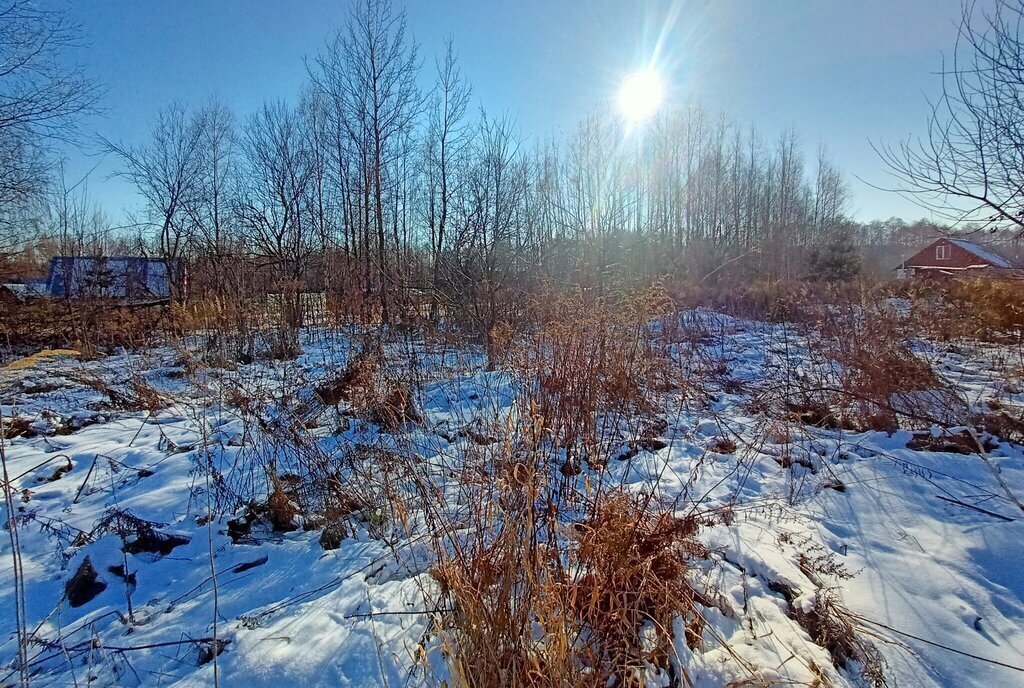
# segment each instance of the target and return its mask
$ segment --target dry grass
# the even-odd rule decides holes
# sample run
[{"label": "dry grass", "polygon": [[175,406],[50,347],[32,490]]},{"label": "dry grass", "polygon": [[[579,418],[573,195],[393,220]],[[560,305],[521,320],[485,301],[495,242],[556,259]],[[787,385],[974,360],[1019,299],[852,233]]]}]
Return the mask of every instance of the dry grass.
[{"label": "dry grass", "polygon": [[773,345],[779,361],[761,385],[751,405],[778,418],[787,418],[818,427],[891,432],[901,427],[928,427],[933,424],[952,425],[968,421],[968,406],[959,393],[936,373],[928,359],[913,348],[917,334],[911,321],[874,302],[804,303],[804,324],[781,328]]},{"label": "dry grass", "polygon": [[794,280],[778,280],[772,281],[755,280],[726,284],[674,283],[668,291],[679,307],[689,309],[703,307],[745,318],[769,322],[803,322],[814,313],[814,306],[826,303],[859,301],[866,296],[865,292],[876,292],[878,287],[866,288],[859,284],[826,284]]},{"label": "dry grass", "polygon": [[[441,590],[440,607],[447,610],[436,621],[434,634],[448,670],[449,685],[471,688],[511,687],[640,686],[657,673],[678,684],[678,662],[673,662],[673,618],[693,612],[695,596],[687,580],[689,558],[706,554],[696,540],[698,522],[659,508],[650,498],[610,487],[576,492],[561,465],[567,429],[592,427],[594,415],[607,405],[619,409],[638,404],[649,380],[641,378],[636,387],[601,384],[616,379],[611,369],[628,359],[629,376],[636,375],[635,360],[620,356],[622,341],[591,322],[576,328],[567,323],[548,323],[544,332],[533,341],[525,375],[549,375],[537,385],[552,403],[545,408],[530,395],[520,401],[524,414],[504,428],[505,441],[472,446],[475,469],[465,500],[469,512],[456,519],[437,519],[430,524],[438,558],[431,571]],[[577,385],[577,378],[558,378],[561,362],[540,363],[544,351],[553,359],[572,355],[592,366],[595,375],[589,387]],[[641,335],[646,329],[634,329],[633,345]],[[552,413],[558,427],[547,426]]]},{"label": "dry grass", "polygon": [[56,357],[64,356],[77,357],[81,355],[81,352],[71,349],[45,349],[34,354],[16,360],[7,365],[8,370],[22,370],[35,368],[40,363]]},{"label": "dry grass", "polygon": [[954,403],[965,411],[966,405],[957,399],[952,389],[942,382],[926,360],[912,352],[907,343],[911,338],[903,323],[889,312],[867,308],[834,311],[819,323],[814,341],[829,360],[838,364],[837,382],[842,395],[837,404],[842,425],[847,427],[891,431],[900,427],[901,416],[921,424],[933,420],[949,421],[940,417],[944,411],[939,407]]},{"label": "dry grass", "polygon": [[670,303],[659,289],[623,300],[600,299],[589,303],[581,295],[549,299],[540,319],[541,325],[524,347],[520,368],[537,381],[533,402],[556,446],[566,448],[570,455],[596,457],[601,414],[625,415],[652,411],[650,395],[677,386],[663,352],[657,345],[649,329],[653,319],[670,309]]},{"label": "dry grass", "polygon": [[407,423],[417,423],[421,421],[410,384],[389,373],[381,355],[370,350],[361,353],[353,358],[340,374],[321,383],[314,391],[316,398],[325,405],[334,406],[344,404],[353,415],[378,425],[386,431],[395,431]]},{"label": "dry grass", "polygon": [[[698,524],[694,518],[679,518],[668,512],[653,511],[643,499],[623,493],[612,492],[598,500],[591,516],[577,525],[575,563],[584,574],[571,585],[570,595],[578,623],[588,631],[588,641],[584,644],[587,664],[605,668],[612,675],[624,678],[632,670],[639,669],[638,660],[644,660],[663,669],[668,669],[673,616],[692,610],[694,597],[686,577],[689,558],[707,554],[695,540]],[[639,630],[647,623],[651,623],[660,642],[654,647],[646,647]]]},{"label": "dry grass", "polygon": [[1024,332],[1024,280],[973,279],[926,282],[913,282],[900,289],[896,294],[906,299],[915,330],[939,341],[963,340],[1020,342]]},{"label": "dry grass", "polygon": [[379,363],[379,358],[366,352],[354,357],[340,374],[325,381],[314,390],[315,394],[324,404],[331,405],[362,399],[375,393],[375,379]]},{"label": "dry grass", "polygon": [[[244,512],[228,524],[232,536],[246,537],[255,522],[278,531],[317,528],[324,549],[337,548],[358,523],[392,545],[414,532],[435,547],[431,574],[441,592],[433,637],[444,659],[449,684],[471,688],[512,687],[641,686],[655,675],[673,685],[689,684],[672,650],[681,639],[696,647],[703,637],[699,605],[708,604],[688,585],[689,562],[707,554],[697,540],[699,522],[607,482],[608,443],[637,452],[665,449],[669,423],[655,414],[665,408],[666,395],[686,399],[694,389],[704,402],[715,386],[733,394],[743,391],[724,360],[694,355],[684,381],[681,361],[666,357],[669,346],[693,353],[712,340],[709,330],[682,325],[679,317],[657,319],[677,309],[661,288],[638,295],[596,298],[583,292],[542,298],[529,309],[533,322],[499,323],[486,334],[487,366],[505,369],[528,384],[506,426],[452,428],[435,456],[409,440],[406,425],[421,421],[415,396],[423,381],[388,364],[381,345],[368,346],[326,382],[291,378],[283,388],[260,382],[260,366],[238,369],[218,396],[258,439],[240,443],[228,486],[221,475],[211,476],[220,512]],[[933,370],[906,345],[908,333],[896,318],[856,309],[850,301],[837,311],[801,285],[765,283],[728,296],[730,309],[766,319],[799,318],[817,373],[787,369],[766,414],[787,403],[806,422],[851,427],[895,428],[909,413],[893,404],[902,395],[942,388]],[[175,310],[176,334],[200,333],[207,348],[206,364],[248,363],[259,355],[287,355],[298,336],[250,304],[213,299]],[[860,658],[847,620],[825,601],[798,619],[815,641],[829,649],[838,663]],[[339,449],[325,450],[311,431],[330,406],[346,430],[352,418],[376,425],[373,446],[339,440]],[[99,387],[118,408],[157,410],[164,400],[138,375],[123,385]],[[724,456],[740,450],[725,428],[706,448]],[[439,451],[469,436],[457,460]],[[784,422],[769,433],[779,443],[791,441]],[[680,617],[685,620],[685,639],[672,637]],[[786,454],[779,463],[801,461]]]},{"label": "dry grass", "polygon": [[118,348],[142,348],[150,345],[164,335],[172,325],[169,309],[165,306],[136,307],[99,299],[66,301],[36,299],[21,303],[0,303],[0,342],[15,352],[34,352],[41,349],[68,348],[78,350],[86,357]]},{"label": "dry grass", "polygon": [[293,490],[285,491],[285,481],[275,472],[271,472],[270,481],[272,488],[266,504],[269,519],[275,531],[288,532],[296,529],[295,518],[299,515],[299,511],[293,501],[293,494],[288,494]]},{"label": "dry grass", "polygon": [[107,408],[126,411],[145,411],[152,415],[168,406],[168,400],[146,380],[141,373],[132,373],[127,380],[121,383],[114,383],[102,375],[96,373],[81,371],[74,376],[79,383],[106,396],[108,401],[104,404]]},{"label": "dry grass", "polygon": [[[640,686],[657,671],[673,677],[671,620],[694,609],[694,595],[686,579],[688,558],[704,552],[694,539],[697,522],[654,510],[640,498],[615,491],[597,499],[586,518],[569,527],[553,515],[508,514],[484,546],[441,559],[432,571],[451,610],[437,628],[456,685],[472,688],[507,687]],[[517,484],[529,479],[529,470],[514,478]]]}]

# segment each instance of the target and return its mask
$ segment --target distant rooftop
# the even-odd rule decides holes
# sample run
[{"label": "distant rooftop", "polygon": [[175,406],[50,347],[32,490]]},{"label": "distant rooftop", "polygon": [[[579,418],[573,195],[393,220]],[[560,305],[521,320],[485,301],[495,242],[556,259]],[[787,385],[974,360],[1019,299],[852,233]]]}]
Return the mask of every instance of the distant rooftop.
[{"label": "distant rooftop", "polygon": [[178,261],[126,256],[100,257],[92,256],[59,256],[51,259],[46,285],[46,292],[50,297],[83,296],[95,296],[111,298],[168,298],[173,276],[168,274],[168,267],[175,271]]},{"label": "distant rooftop", "polygon": [[1008,260],[986,248],[976,243],[964,240],[956,239],[951,239],[950,241],[961,248],[974,254],[994,267],[1003,268],[1012,268],[1013,266]]}]

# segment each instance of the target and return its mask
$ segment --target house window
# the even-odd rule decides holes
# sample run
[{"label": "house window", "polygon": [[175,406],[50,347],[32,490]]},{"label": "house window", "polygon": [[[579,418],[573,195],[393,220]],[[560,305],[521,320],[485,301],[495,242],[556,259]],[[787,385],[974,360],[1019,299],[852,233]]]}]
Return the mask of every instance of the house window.
[{"label": "house window", "polygon": [[951,256],[951,246],[947,244],[936,246],[935,250],[935,254],[936,260],[949,260]]}]

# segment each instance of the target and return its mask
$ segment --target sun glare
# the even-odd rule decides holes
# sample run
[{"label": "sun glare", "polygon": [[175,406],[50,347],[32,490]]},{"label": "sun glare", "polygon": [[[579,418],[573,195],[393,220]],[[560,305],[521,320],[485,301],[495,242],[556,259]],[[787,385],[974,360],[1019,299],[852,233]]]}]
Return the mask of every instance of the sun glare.
[{"label": "sun glare", "polygon": [[618,104],[621,113],[630,123],[637,123],[646,119],[653,115],[660,107],[664,98],[664,86],[662,78],[656,71],[650,68],[630,73],[623,81],[619,91]]}]

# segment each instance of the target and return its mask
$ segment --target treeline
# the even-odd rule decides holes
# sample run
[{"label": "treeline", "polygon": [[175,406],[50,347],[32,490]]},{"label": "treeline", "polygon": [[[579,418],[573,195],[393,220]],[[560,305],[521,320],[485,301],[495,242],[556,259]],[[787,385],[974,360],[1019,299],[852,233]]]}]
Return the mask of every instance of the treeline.
[{"label": "treeline", "polygon": [[[73,188],[52,193],[36,254],[144,253],[188,264],[191,295],[251,299],[273,291],[297,308],[301,292],[325,292],[356,316],[388,322],[443,312],[491,329],[540,285],[573,283],[600,292],[668,277],[693,280],[764,278],[850,279],[861,269],[862,246],[897,242],[908,226],[895,222],[857,225],[847,218],[847,186],[823,149],[809,162],[793,130],[772,139],[694,106],[666,111],[633,131],[613,115],[591,115],[565,140],[541,141],[524,137],[512,116],[477,110],[451,41],[436,59],[425,65],[407,30],[405,16],[384,0],[361,0],[347,22],[307,64],[309,82],[294,101],[271,100],[243,119],[216,99],[196,107],[173,102],[155,116],[147,142],[102,141],[104,149],[118,160],[118,173],[133,184],[144,201],[133,232],[109,233],[109,221]],[[432,73],[433,87],[422,91],[424,69]]]}]

